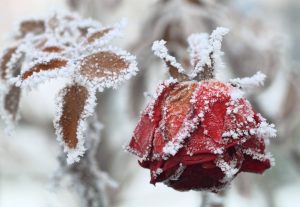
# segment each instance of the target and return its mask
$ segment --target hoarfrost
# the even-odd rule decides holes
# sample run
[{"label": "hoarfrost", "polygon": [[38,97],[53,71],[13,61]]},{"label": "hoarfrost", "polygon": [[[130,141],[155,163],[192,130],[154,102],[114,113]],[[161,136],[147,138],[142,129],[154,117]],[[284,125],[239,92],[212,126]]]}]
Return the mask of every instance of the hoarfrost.
[{"label": "hoarfrost", "polygon": [[234,160],[229,163],[226,162],[222,157],[222,155],[220,155],[220,156],[216,161],[216,166],[220,168],[221,170],[225,175],[221,182],[228,183],[226,182],[231,181],[238,172],[239,170],[239,168],[237,168],[237,164],[235,160]]},{"label": "hoarfrost", "polygon": [[[1,67],[1,77],[3,84],[7,89],[11,86],[25,88],[30,88],[49,79],[61,77],[67,78],[69,83],[75,83],[85,88],[88,92],[88,97],[84,105],[84,109],[78,121],[78,125],[76,135],[78,142],[74,148],[70,148],[64,141],[62,135],[62,127],[59,122],[59,118],[62,114],[62,109],[64,102],[63,98],[67,91],[62,90],[57,101],[58,110],[54,123],[59,142],[64,145],[64,150],[68,155],[68,163],[77,162],[86,150],[84,144],[84,131],[86,127],[85,119],[92,114],[96,103],[96,92],[101,91],[105,88],[116,88],[124,81],[135,75],[138,70],[135,56],[132,55],[127,52],[116,47],[109,46],[103,47],[106,44],[113,38],[121,35],[123,28],[126,24],[124,20],[112,26],[102,26],[102,24],[92,19],[83,19],[74,13],[53,12],[49,14],[41,17],[33,17],[20,21],[14,35],[14,40],[9,57],[2,56],[0,59]],[[4,119],[9,120],[13,119],[6,114],[2,113]],[[99,54],[106,51],[106,56],[97,57],[95,53]],[[2,74],[2,64],[3,66],[6,74]],[[1,97],[1,104],[4,104],[4,98]],[[81,65],[90,66],[83,69]],[[13,71],[19,67],[20,70]],[[93,57],[88,60],[87,57]]]},{"label": "hoarfrost", "polygon": [[276,137],[277,130],[275,129],[275,125],[273,124],[269,124],[265,121],[262,121],[259,126],[256,130],[256,132],[257,136],[265,139]]},{"label": "hoarfrost", "polygon": [[184,69],[181,65],[181,64],[176,61],[175,57],[172,56],[168,54],[168,50],[165,45],[166,43],[166,41],[162,40],[158,41],[155,41],[152,46],[152,50],[153,50],[155,55],[162,59],[167,63],[168,63],[174,67],[177,68],[180,73],[184,73],[185,70]]},{"label": "hoarfrost", "polygon": [[259,71],[256,74],[251,77],[239,78],[229,80],[230,83],[238,87],[245,89],[254,88],[252,87],[262,86],[266,77],[266,75]]}]

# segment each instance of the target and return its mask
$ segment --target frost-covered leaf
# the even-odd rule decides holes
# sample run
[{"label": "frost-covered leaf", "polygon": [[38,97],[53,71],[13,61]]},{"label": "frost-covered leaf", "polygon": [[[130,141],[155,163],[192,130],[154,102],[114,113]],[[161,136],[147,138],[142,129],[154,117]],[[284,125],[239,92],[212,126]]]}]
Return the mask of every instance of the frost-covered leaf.
[{"label": "frost-covered leaf", "polygon": [[79,156],[83,155],[85,151],[84,142],[84,138],[85,122],[87,117],[91,115],[94,109],[95,101],[95,96],[94,91],[90,90],[84,86],[78,84],[74,84],[61,89],[57,102],[58,106],[58,110],[56,119],[54,123],[59,142],[63,144],[64,150],[69,155],[67,160],[69,164],[79,161]]},{"label": "frost-covered leaf", "polygon": [[24,37],[26,34],[31,33],[36,34],[40,34],[44,32],[46,28],[45,23],[43,20],[36,19],[33,19],[29,20],[25,20],[20,23],[19,29],[20,33],[20,37]]},{"label": "frost-covered leaf", "polygon": [[0,72],[1,76],[0,74],[1,79],[5,80],[8,77],[6,77],[9,72],[8,69],[9,69],[7,65],[11,60],[13,55],[17,49],[17,47],[10,47],[12,48],[8,48],[5,52],[4,50],[4,53],[0,59]]},{"label": "frost-covered leaf", "polygon": [[59,53],[63,51],[65,49],[59,46],[47,46],[41,49],[43,52],[52,53]]},{"label": "frost-covered leaf", "polygon": [[100,39],[102,38],[113,30],[113,28],[104,28],[106,29],[102,29],[95,31],[88,35],[87,39],[87,43],[90,43],[88,44],[95,42],[95,41]]},{"label": "frost-covered leaf", "polygon": [[68,60],[67,60],[63,58],[55,57],[57,58],[51,58],[50,60],[46,60],[42,58],[42,60],[38,60],[33,63],[31,67],[21,74],[19,78],[17,78],[16,85],[18,86],[31,85],[42,80],[43,79],[47,78],[51,78],[59,76],[59,74],[62,74],[72,70],[66,67],[68,64]]},{"label": "frost-covered leaf", "polygon": [[7,113],[9,117],[12,121],[16,121],[20,98],[21,93],[21,89],[20,88],[15,86],[11,86],[8,92],[5,96],[4,103],[4,108]]},{"label": "frost-covered leaf", "polygon": [[104,27],[100,27],[99,29],[99,26],[95,28],[93,27],[88,28],[84,31],[85,30],[80,30],[80,31],[85,33],[84,37],[85,37],[84,45],[92,45],[92,47],[98,47],[103,45],[110,41],[112,39],[116,37],[121,35],[121,32],[123,28],[126,24],[126,21],[124,20],[121,21],[111,26]]},{"label": "frost-covered leaf", "polygon": [[136,73],[137,69],[135,57],[131,55],[125,51],[119,49],[113,48],[106,49],[100,50],[82,58],[80,61],[81,62],[79,71],[84,80],[90,82],[98,88],[109,87],[117,87],[120,82],[129,78]]}]

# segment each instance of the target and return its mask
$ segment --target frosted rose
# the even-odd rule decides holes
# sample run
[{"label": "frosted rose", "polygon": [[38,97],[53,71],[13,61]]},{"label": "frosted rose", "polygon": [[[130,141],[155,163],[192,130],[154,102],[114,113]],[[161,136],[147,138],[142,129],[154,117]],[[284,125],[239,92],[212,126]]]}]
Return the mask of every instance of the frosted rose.
[{"label": "frosted rose", "polygon": [[178,82],[174,81],[166,82],[160,85],[156,96],[143,112],[127,150],[132,152],[141,158],[139,162],[142,167],[150,169],[152,184],[161,182],[179,191],[194,190],[205,190],[216,192],[222,189],[241,172],[263,173],[267,169],[271,167],[271,157],[265,153],[265,140],[274,135],[273,125],[268,124],[262,116],[254,111],[250,104],[243,96],[242,91],[228,83],[224,83],[216,80],[206,80],[201,82],[191,81]]}]

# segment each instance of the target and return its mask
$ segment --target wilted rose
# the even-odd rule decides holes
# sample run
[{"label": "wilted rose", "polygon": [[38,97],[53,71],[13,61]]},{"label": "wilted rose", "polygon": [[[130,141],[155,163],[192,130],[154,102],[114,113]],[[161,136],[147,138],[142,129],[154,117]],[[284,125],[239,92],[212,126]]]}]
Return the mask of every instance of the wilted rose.
[{"label": "wilted rose", "polygon": [[272,165],[271,155],[265,153],[265,140],[275,135],[276,130],[259,114],[255,112],[238,87],[212,79],[199,82],[195,81],[185,81],[181,82],[167,81],[159,86],[157,94],[144,111],[136,128],[128,149],[141,158],[139,162],[142,167],[150,169],[151,177],[150,183],[162,182],[178,191],[195,190],[205,190],[216,192],[220,190],[241,172],[262,173]]}]

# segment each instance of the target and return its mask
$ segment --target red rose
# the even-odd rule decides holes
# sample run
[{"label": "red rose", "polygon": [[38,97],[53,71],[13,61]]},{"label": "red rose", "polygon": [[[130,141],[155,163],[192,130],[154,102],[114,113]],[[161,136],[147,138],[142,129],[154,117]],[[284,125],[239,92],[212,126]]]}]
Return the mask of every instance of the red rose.
[{"label": "red rose", "polygon": [[216,192],[220,190],[241,172],[262,173],[271,166],[270,156],[265,154],[265,138],[270,135],[273,125],[269,125],[261,115],[256,113],[237,87],[215,80],[206,80],[201,82],[191,81],[167,81],[159,86],[157,96],[144,111],[136,128],[128,150],[142,158],[139,162],[142,167],[150,169],[152,184],[161,182],[179,191],[194,190],[207,190]]},{"label": "red rose", "polygon": [[218,28],[210,34],[193,34],[188,37],[190,61],[191,69],[185,69],[176,61],[175,57],[170,56],[163,40],[154,42],[152,47],[154,54],[164,60],[170,74],[174,79],[165,82],[158,87],[157,95],[143,112],[127,150],[142,158],[139,162],[142,167],[150,169],[151,177],[150,183],[162,182],[178,191],[195,190],[204,190],[215,192],[222,190],[227,184],[241,172],[263,173],[267,169],[271,167],[271,156],[265,153],[265,142],[271,137],[277,136],[273,124],[268,124],[264,118],[253,110],[249,102],[244,98],[243,93],[240,89],[261,85],[266,76],[259,72],[250,78],[234,79],[227,83],[215,80],[215,70],[223,67],[221,45],[222,38],[229,30],[224,28]]}]

